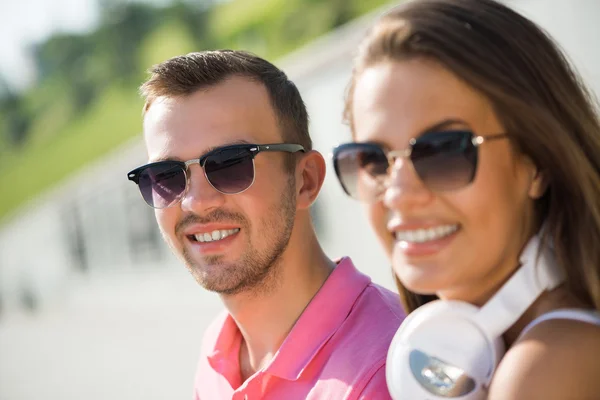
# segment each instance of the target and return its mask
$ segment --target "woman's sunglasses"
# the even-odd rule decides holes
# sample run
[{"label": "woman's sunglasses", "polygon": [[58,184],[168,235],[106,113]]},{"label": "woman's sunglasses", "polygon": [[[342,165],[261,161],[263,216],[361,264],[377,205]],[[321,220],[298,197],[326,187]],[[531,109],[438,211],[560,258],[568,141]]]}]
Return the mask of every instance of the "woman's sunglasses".
[{"label": "woman's sunglasses", "polygon": [[245,191],[253,184],[255,176],[254,158],[259,152],[278,151],[293,153],[305,150],[302,145],[294,144],[240,144],[221,147],[211,151],[199,158],[186,161],[161,161],[147,164],[137,168],[128,173],[128,179],[136,183],[146,203],[154,208],[167,208],[179,202],[186,192],[188,183],[188,169],[191,164],[197,163],[203,168],[206,178],[213,188],[224,194],[236,194]]},{"label": "woman's sunglasses", "polygon": [[419,178],[431,191],[447,191],[461,188],[471,183],[476,175],[478,159],[478,147],[485,142],[505,138],[508,134],[499,134],[487,136],[477,136],[473,132],[464,130],[453,130],[451,131],[429,132],[417,138],[411,139],[408,149],[399,151],[388,151],[378,144],[372,143],[349,143],[338,146],[333,151],[333,161],[336,174],[344,190],[349,196],[362,201],[371,202],[380,199],[385,189],[385,183],[389,169],[397,158],[406,158],[410,160]]}]

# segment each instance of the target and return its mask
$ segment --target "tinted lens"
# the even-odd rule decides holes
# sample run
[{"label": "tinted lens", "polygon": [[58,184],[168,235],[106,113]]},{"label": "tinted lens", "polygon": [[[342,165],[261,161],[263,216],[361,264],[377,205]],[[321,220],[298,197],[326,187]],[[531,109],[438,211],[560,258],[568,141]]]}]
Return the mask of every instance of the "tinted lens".
[{"label": "tinted lens", "polygon": [[226,194],[234,194],[239,193],[249,188],[252,184],[254,180],[254,166],[252,154],[246,149],[237,149],[223,149],[212,154],[205,160],[204,169],[207,179],[216,190]]},{"label": "tinted lens", "polygon": [[357,199],[369,201],[378,197],[384,190],[383,184],[388,168],[388,160],[382,148],[378,145],[365,143],[351,143],[337,148],[334,153],[334,165],[337,176],[343,188],[348,195]]},{"label": "tinted lens", "polygon": [[431,189],[441,191],[458,189],[472,182],[475,174],[477,162],[477,150],[472,141],[473,137],[472,133],[467,131],[453,131],[447,132],[428,133],[418,138],[412,148],[411,160],[417,173],[422,181]]},{"label": "tinted lens", "polygon": [[178,200],[185,191],[186,181],[185,167],[182,163],[172,162],[161,162],[149,165],[138,175],[138,186],[145,201],[151,206],[155,208],[164,208],[169,206]]}]

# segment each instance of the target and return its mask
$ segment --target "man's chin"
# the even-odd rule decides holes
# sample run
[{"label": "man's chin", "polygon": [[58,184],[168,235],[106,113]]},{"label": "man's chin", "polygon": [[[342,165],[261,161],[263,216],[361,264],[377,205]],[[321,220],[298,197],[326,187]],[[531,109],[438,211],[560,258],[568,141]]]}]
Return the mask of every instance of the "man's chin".
[{"label": "man's chin", "polygon": [[213,267],[219,268],[214,264],[206,267],[194,266],[188,265],[188,269],[191,273],[197,283],[205,290],[222,295],[227,295],[236,294],[242,291],[243,287],[246,286],[244,281],[240,282],[233,282],[225,277],[215,276],[213,272],[218,272],[222,273],[224,268],[222,266],[219,271],[210,271]]},{"label": "man's chin", "polygon": [[216,284],[213,282],[202,281],[201,279],[196,281],[206,290],[217,294],[223,296],[231,296],[239,294],[243,292],[248,289],[245,284],[224,284],[222,283]]}]

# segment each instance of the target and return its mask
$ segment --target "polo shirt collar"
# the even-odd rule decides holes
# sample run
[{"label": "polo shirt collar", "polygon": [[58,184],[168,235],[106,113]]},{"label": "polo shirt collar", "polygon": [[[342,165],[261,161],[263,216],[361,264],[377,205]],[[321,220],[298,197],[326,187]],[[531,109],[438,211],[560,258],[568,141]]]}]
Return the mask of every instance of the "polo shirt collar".
[{"label": "polo shirt collar", "polygon": [[[333,271],[313,298],[297,321],[270,363],[265,370],[266,373],[288,380],[297,380],[319,351],[335,333],[350,313],[353,306],[359,296],[371,282],[370,278],[358,271],[348,256],[340,259]],[[213,351],[207,357],[212,368],[228,378],[233,388],[239,385],[239,351],[241,343],[241,333],[234,320],[228,313],[224,313],[220,330],[212,347]]]},{"label": "polo shirt collar", "polygon": [[369,277],[359,272],[348,257],[344,257],[339,262],[328,278],[304,311],[266,369],[266,373],[288,380],[297,380],[319,351],[335,333],[350,313],[358,297],[371,282]]}]

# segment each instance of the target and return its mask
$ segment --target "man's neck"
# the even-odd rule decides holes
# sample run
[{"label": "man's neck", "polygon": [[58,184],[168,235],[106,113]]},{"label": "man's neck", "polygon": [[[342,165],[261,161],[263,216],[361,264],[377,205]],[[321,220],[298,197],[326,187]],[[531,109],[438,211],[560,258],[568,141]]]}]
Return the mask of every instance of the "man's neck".
[{"label": "man's neck", "polygon": [[266,286],[250,293],[242,293],[232,296],[222,296],[223,302],[241,331],[243,338],[240,354],[240,368],[243,381],[269,363],[304,310],[318,291],[334,268],[334,263],[328,259],[314,236],[310,240],[306,240],[302,243],[290,244],[280,260],[272,282],[268,282]]}]

